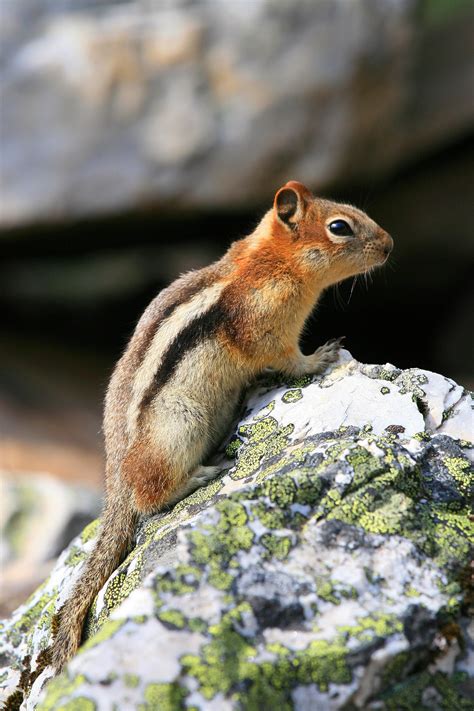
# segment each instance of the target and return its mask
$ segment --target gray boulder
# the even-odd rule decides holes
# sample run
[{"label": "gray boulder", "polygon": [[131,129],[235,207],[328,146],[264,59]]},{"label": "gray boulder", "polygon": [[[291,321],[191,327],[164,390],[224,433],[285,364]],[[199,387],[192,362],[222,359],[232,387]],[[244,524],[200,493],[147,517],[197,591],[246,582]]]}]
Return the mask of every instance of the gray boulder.
[{"label": "gray boulder", "polygon": [[429,3],[416,0],[391,1],[303,0],[256,0],[230,3],[226,0],[146,3],[137,0],[128,2],[23,0],[2,3],[1,53],[2,99],[1,203],[0,228],[118,212],[148,206],[184,209],[252,206],[267,199],[278,185],[293,176],[320,190],[337,183],[375,178],[417,154],[468,132],[474,113],[471,97],[472,55],[469,50],[472,12],[460,3]]},{"label": "gray boulder", "polygon": [[472,708],[473,627],[468,618],[468,559],[474,526],[468,515],[473,488],[472,396],[448,378],[422,370],[360,364],[343,350],[338,365],[323,375],[283,383],[274,375],[262,380],[249,395],[239,423],[215,461],[223,467],[221,476],[168,511],[142,520],[134,548],[97,596],[87,621],[83,648],[54,681],[41,653],[50,644],[52,615],[67,597],[96,536],[97,522],[90,525],[62,554],[49,579],[3,624],[1,652],[6,668],[0,676],[4,697],[20,682],[24,695],[21,709],[53,710],[138,709],[223,711],[234,709],[334,710],[338,709],[391,710],[407,708],[438,710]]},{"label": "gray boulder", "polygon": [[70,542],[100,511],[100,498],[97,492],[81,486],[73,486],[47,474],[10,472],[0,470],[0,484],[2,499],[0,511],[0,555],[2,562],[2,583],[0,593],[0,611],[3,616],[11,611],[44,580],[53,566],[57,557]]}]

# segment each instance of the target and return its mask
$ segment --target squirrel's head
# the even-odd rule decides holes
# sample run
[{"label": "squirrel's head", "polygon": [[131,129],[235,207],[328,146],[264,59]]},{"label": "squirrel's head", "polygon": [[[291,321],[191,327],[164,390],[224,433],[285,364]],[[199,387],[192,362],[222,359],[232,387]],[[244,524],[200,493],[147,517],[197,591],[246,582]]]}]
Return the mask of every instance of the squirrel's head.
[{"label": "squirrel's head", "polygon": [[274,239],[279,239],[286,243],[291,242],[293,253],[305,271],[314,272],[328,284],[369,270],[385,263],[393,247],[393,241],[389,234],[380,227],[363,212],[352,206],[314,197],[303,184],[296,181],[291,181],[276,192],[272,214]]}]

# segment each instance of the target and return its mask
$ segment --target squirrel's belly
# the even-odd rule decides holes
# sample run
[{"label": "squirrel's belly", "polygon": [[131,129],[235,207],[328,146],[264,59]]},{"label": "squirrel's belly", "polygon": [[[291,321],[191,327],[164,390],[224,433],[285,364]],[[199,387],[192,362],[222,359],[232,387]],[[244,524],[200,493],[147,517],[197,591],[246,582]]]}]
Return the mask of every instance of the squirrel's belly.
[{"label": "squirrel's belly", "polygon": [[207,453],[223,438],[234,416],[242,390],[249,375],[237,364],[229,361],[228,353],[215,341],[201,343],[189,351],[177,366],[172,378],[158,391],[150,404],[150,413],[159,425],[160,439],[166,439],[172,449],[177,438],[181,438],[185,429],[187,445],[201,449]]}]

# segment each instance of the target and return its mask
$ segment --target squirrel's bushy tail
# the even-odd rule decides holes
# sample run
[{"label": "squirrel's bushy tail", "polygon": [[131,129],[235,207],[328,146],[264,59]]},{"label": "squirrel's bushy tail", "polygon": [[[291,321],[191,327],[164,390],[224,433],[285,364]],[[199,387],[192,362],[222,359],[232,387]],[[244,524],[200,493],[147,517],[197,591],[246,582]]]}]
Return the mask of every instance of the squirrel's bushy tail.
[{"label": "squirrel's bushy tail", "polygon": [[95,597],[111,574],[116,569],[130,549],[138,517],[132,503],[133,499],[131,492],[124,487],[121,491],[110,497],[104,511],[97,541],[87,560],[84,568],[70,595],[53,619],[53,642],[50,648],[50,662],[58,674],[67,662],[76,652],[80,645],[84,620]]}]

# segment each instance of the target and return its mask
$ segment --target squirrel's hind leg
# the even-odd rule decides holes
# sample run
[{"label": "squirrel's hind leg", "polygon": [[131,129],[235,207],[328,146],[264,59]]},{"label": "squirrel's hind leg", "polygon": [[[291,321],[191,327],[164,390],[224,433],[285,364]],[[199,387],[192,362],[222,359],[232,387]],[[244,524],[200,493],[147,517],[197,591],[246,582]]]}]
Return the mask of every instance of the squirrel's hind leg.
[{"label": "squirrel's hind leg", "polygon": [[168,503],[171,505],[174,504],[208,483],[217,477],[222,471],[222,467],[216,466],[209,466],[199,465],[189,476],[189,477],[181,488],[177,490]]},{"label": "squirrel's hind leg", "polygon": [[192,406],[183,396],[179,402],[165,401],[160,403],[158,417],[155,413],[158,408],[150,410],[148,418],[130,446],[121,465],[121,475],[124,481],[132,490],[137,510],[144,513],[155,512],[179,500],[216,476],[219,468],[199,466],[206,456],[210,446],[211,428],[200,411],[193,413]]},{"label": "squirrel's hind leg", "polygon": [[135,505],[137,510],[143,513],[149,513],[160,510],[169,501],[180,482],[179,473],[175,471],[165,454],[160,452],[156,445],[150,443],[149,438],[140,437],[129,447],[121,466],[121,477],[131,490]]}]

